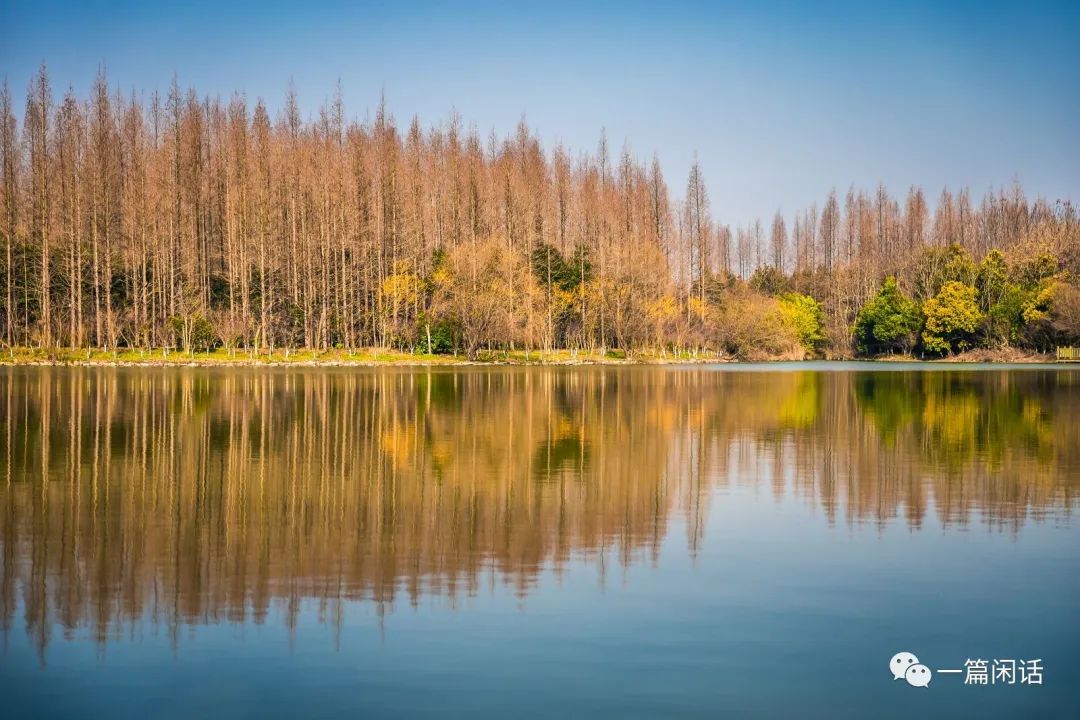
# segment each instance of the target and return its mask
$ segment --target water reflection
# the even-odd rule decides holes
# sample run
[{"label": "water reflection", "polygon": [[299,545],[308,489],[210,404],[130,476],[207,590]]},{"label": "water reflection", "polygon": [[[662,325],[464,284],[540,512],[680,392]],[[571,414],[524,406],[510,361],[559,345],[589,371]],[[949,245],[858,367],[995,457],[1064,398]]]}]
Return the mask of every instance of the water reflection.
[{"label": "water reflection", "polygon": [[261,622],[276,603],[292,623],[303,599],[319,599],[332,623],[345,600],[368,599],[384,612],[397,601],[431,596],[453,601],[494,581],[527,595],[543,568],[558,571],[574,560],[615,556],[623,565],[653,561],[674,517],[685,519],[688,553],[699,547],[708,506],[742,489],[765,486],[778,500],[822,508],[827,523],[887,523],[896,519],[918,529],[931,513],[948,527],[976,523],[990,531],[1020,532],[1026,521],[1068,516],[1080,484],[1080,373],[1073,371],[742,373],[640,367],[634,368],[309,371],[98,369],[6,369],[0,376],[4,483],[0,490],[0,617],[7,632],[19,611],[42,656],[53,633],[87,629],[101,643],[142,621],[169,628],[224,620]]}]

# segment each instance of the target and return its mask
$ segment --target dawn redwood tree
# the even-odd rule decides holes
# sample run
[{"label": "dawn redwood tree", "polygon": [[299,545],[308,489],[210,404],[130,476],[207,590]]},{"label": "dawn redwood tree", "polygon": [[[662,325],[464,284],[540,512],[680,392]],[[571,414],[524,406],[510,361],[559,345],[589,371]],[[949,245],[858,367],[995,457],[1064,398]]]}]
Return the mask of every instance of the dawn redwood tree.
[{"label": "dawn redwood tree", "polygon": [[261,98],[205,98],[174,80],[164,95],[118,94],[100,71],[85,99],[69,91],[55,101],[44,67],[32,77],[20,116],[6,84],[0,87],[0,339],[7,346],[103,348],[219,345],[254,354],[276,349],[391,346],[404,351],[453,345],[474,353],[482,349],[619,349],[681,352],[735,347],[753,355],[751,344],[792,353],[790,328],[778,319],[779,295],[793,290],[820,305],[827,346],[814,335],[812,351],[833,354],[910,351],[920,331],[909,322],[932,300],[935,312],[957,305],[940,294],[950,281],[974,288],[977,310],[985,319],[970,337],[931,332],[958,350],[961,343],[1039,348],[1079,341],[1071,319],[1080,267],[1080,217],[1071,203],[1027,198],[1017,183],[973,201],[965,188],[941,190],[932,209],[917,186],[899,203],[883,184],[869,192],[853,187],[789,214],[732,225],[712,216],[703,168],[694,161],[681,197],[672,197],[657,157],[641,162],[627,142],[613,160],[605,133],[591,154],[544,146],[524,118],[505,137],[464,127],[458,115],[427,129],[415,119],[401,127],[382,101],[367,121],[351,120],[339,91],[307,117],[293,86],[276,113]]}]

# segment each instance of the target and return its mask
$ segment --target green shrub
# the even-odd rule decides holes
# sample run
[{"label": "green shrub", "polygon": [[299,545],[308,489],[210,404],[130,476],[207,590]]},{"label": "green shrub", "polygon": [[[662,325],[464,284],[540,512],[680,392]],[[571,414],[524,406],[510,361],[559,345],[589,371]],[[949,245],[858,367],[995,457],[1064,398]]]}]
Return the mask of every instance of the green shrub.
[{"label": "green shrub", "polygon": [[854,327],[854,333],[857,352],[866,355],[876,355],[897,352],[910,352],[915,343],[921,320],[917,303],[904,295],[901,291],[894,277],[888,277],[875,297],[860,309],[857,315]]},{"label": "green shrub", "polygon": [[785,322],[795,329],[801,343],[806,350],[812,353],[818,353],[826,342],[826,336],[824,330],[824,315],[822,306],[818,301],[811,297],[797,293],[786,293],[779,298],[781,314]]},{"label": "green shrub", "polygon": [[983,320],[983,314],[979,309],[976,299],[976,288],[954,280],[945,283],[938,295],[924,302],[925,326],[922,334],[923,346],[928,352],[939,354],[947,354],[957,350],[963,350],[972,346],[975,334]]}]

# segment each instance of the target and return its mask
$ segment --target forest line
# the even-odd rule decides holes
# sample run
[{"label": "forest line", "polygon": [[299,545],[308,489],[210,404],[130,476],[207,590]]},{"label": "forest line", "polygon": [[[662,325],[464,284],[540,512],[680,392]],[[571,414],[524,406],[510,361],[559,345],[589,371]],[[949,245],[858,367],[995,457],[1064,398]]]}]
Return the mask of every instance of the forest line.
[{"label": "forest line", "polygon": [[881,185],[872,192],[853,188],[794,214],[731,229],[712,217],[702,169],[694,163],[681,201],[673,198],[656,157],[643,164],[625,145],[614,161],[603,133],[595,153],[575,156],[559,145],[547,152],[523,119],[511,137],[481,136],[455,116],[425,131],[416,119],[402,129],[380,104],[371,122],[347,121],[341,93],[304,121],[293,88],[275,119],[261,100],[207,98],[173,84],[166,96],[123,95],[100,73],[88,99],[69,91],[56,100],[44,66],[30,83],[20,123],[6,82],[0,92],[0,232],[3,236],[2,342],[8,347],[228,349],[262,352],[283,348],[377,348],[474,356],[483,350],[705,351],[743,358],[912,354],[937,357],[976,347],[1047,350],[1080,341],[1080,218],[1069,200],[1028,199],[1017,183],[974,202],[967,190],[944,190],[932,200],[917,186],[897,200]]}]

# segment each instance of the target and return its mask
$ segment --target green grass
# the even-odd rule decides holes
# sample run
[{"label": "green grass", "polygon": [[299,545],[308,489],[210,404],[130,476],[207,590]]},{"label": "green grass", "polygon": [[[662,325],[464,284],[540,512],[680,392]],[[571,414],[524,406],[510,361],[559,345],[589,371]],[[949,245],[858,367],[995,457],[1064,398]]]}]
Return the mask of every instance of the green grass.
[{"label": "green grass", "polygon": [[[365,365],[444,365],[465,364],[469,360],[463,355],[439,355],[402,351],[386,348],[366,348],[350,352],[341,349],[319,350],[299,349],[256,353],[241,349],[230,351],[220,348],[207,352],[186,352],[175,350],[124,348],[116,350],[55,348],[49,349],[19,347],[0,351],[0,363],[20,365],[42,364],[220,365],[252,365],[350,364]],[[661,353],[654,351],[639,351],[628,355],[624,350],[609,350],[604,353],[561,349],[550,351],[534,350],[480,351],[474,362],[484,364],[530,364],[652,363],[720,360],[715,354],[693,356],[688,353]]]}]

